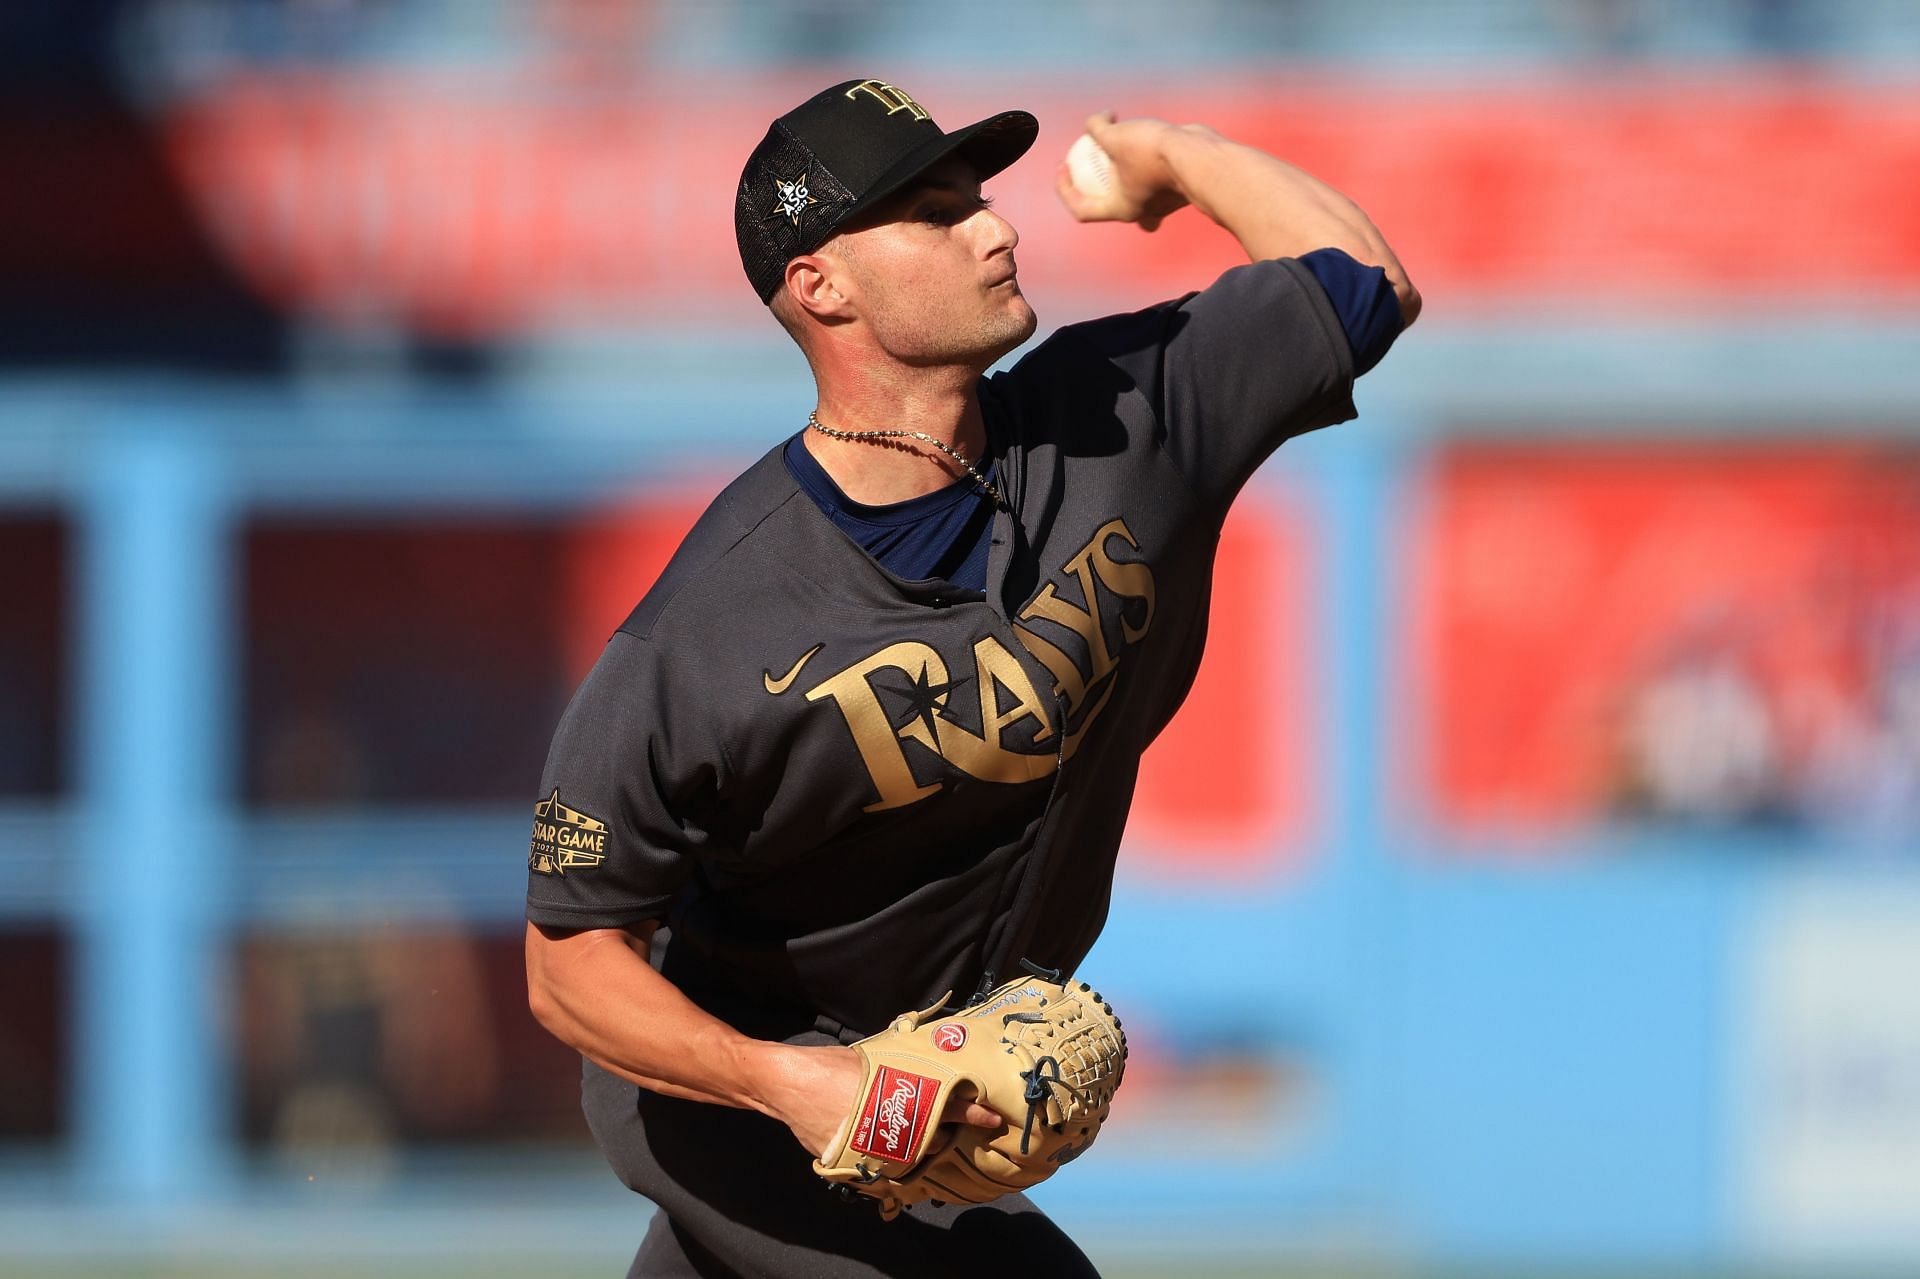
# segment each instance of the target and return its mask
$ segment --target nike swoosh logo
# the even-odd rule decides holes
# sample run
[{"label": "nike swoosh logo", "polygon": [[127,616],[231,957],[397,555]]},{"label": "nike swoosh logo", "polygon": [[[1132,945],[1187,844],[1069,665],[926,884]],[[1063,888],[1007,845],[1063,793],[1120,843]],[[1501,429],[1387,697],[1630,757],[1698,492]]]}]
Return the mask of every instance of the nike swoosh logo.
[{"label": "nike swoosh logo", "polygon": [[770,671],[763,671],[763,684],[768,693],[776,696],[785,692],[792,684],[804,666],[824,647],[824,643],[816,645],[801,656],[798,660],[783,676],[776,680]]}]

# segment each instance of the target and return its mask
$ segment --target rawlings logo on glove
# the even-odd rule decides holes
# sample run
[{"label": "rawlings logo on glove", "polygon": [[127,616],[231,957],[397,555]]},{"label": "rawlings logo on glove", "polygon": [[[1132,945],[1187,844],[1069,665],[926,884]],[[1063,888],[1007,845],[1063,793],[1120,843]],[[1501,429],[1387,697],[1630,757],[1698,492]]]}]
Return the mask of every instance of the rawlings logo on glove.
[{"label": "rawlings logo on glove", "polygon": [[919,1142],[932,1112],[932,1101],[938,1095],[939,1081],[924,1076],[902,1072],[883,1066],[875,1076],[860,1123],[849,1145],[856,1150],[888,1159],[903,1160]]},{"label": "rawlings logo on glove", "polygon": [[[887,1030],[853,1045],[866,1067],[855,1110],[835,1141],[813,1166],[819,1176],[880,1200],[882,1216],[891,1219],[907,1204],[927,1201],[982,1203],[1037,1184],[1090,1147],[1107,1115],[1127,1057],[1124,1033],[1110,1006],[1084,982],[1020,978],[991,991],[977,1005],[946,1017],[937,1008],[898,1017]],[[1009,1121],[1004,1131],[938,1124],[937,1118],[956,1094],[999,1113]]]}]

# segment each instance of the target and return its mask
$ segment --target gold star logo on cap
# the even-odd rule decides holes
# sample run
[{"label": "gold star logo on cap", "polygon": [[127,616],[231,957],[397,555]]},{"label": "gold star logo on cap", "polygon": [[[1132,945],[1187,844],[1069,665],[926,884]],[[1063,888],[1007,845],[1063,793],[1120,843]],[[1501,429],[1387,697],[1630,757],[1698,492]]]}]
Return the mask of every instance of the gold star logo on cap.
[{"label": "gold star logo on cap", "polygon": [[786,216],[796,228],[806,207],[820,202],[808,192],[810,174],[804,173],[790,183],[774,177],[773,181],[778,193],[778,200],[773,213],[769,217]]}]

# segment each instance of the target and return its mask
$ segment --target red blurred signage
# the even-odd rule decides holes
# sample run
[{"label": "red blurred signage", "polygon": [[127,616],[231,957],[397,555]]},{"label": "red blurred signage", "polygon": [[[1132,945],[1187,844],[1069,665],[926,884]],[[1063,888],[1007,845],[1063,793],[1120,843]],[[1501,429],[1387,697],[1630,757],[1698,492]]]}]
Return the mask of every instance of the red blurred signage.
[{"label": "red blurred signage", "polygon": [[1423,691],[1422,790],[1441,817],[1464,825],[1542,830],[1610,817],[1725,826],[1880,821],[1920,825],[1920,457],[1859,447],[1546,446],[1457,448],[1439,467],[1410,537],[1418,677]]},{"label": "red blurred signage", "polygon": [[[1137,305],[1202,285],[1239,258],[1231,239],[1196,216],[1176,218],[1151,238],[1123,227],[1076,228],[1054,202],[1051,176],[1086,111],[1106,105],[1206,123],[1299,163],[1356,196],[1389,234],[1428,295],[1459,306],[1539,295],[1649,302],[1671,298],[1913,292],[1920,287],[1920,93],[1783,72],[1636,74],[1633,82],[1576,79],[1481,86],[1407,86],[1379,82],[1198,78],[1166,87],[1042,77],[1027,87],[913,83],[912,92],[950,126],[1016,103],[1043,120],[1037,153],[991,184],[1022,236],[1023,276],[1044,310],[1052,297]],[[174,156],[215,237],[261,291],[291,308],[400,320],[433,331],[481,335],[558,320],[605,319],[666,325],[736,319],[757,311],[732,245],[731,212],[740,165],[773,117],[819,86],[787,75],[735,82],[652,79],[614,97],[515,82],[453,81],[356,71],[231,79],[176,107],[167,122]]]},{"label": "red blurred signage", "polygon": [[565,665],[576,681],[584,678],[613,634],[654,583],[713,496],[725,485],[723,476],[705,482],[692,478],[676,486],[682,491],[702,495],[697,498],[649,497],[629,503],[619,510],[575,525],[570,532],[563,587],[567,602],[564,633],[558,637]]},{"label": "red blurred signage", "polygon": [[1241,496],[1223,529],[1215,574],[1206,653],[1198,678],[1181,710],[1144,756],[1137,797],[1129,820],[1130,869],[1183,874],[1201,867],[1227,871],[1255,871],[1298,853],[1308,817],[1310,696],[1308,637],[1318,622],[1307,584],[1307,527],[1299,512],[1251,492]]}]

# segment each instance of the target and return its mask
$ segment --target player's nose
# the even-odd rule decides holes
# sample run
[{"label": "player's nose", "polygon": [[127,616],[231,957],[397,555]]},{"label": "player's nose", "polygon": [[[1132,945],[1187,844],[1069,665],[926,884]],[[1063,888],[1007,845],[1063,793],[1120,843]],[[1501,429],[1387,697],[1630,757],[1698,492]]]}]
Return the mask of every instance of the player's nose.
[{"label": "player's nose", "polygon": [[1002,252],[1011,252],[1019,242],[1018,232],[1007,219],[989,207],[983,207],[980,211],[985,230],[986,242],[982,256],[990,256]]}]

